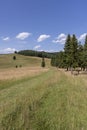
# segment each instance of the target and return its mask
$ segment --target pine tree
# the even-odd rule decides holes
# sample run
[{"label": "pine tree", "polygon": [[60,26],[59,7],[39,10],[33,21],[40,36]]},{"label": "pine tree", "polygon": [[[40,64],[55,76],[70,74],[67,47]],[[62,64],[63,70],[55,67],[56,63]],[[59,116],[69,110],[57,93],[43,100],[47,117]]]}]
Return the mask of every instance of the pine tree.
[{"label": "pine tree", "polygon": [[80,44],[82,43],[79,43],[78,48],[78,66],[81,67],[81,71],[84,66],[84,58],[83,60],[84,56],[83,58],[84,53],[84,49],[82,45]]},{"label": "pine tree", "polygon": [[74,33],[71,40],[71,65],[74,69],[75,68],[78,66],[78,41]]},{"label": "pine tree", "polygon": [[68,71],[68,69],[71,65],[71,37],[69,33],[68,36],[67,36],[64,48],[65,55],[65,59],[64,59],[67,69]]},{"label": "pine tree", "polygon": [[87,51],[87,34],[85,38],[84,50]]},{"label": "pine tree", "polygon": [[65,44],[64,48],[65,56],[65,60],[64,60],[66,63],[67,71],[68,69],[69,68],[74,68],[78,66],[78,41],[74,33],[71,38],[70,34],[68,34]]},{"label": "pine tree", "polygon": [[85,39],[84,50],[83,59],[84,63],[83,61],[84,66],[84,70],[86,68],[87,71],[87,35],[86,35]]},{"label": "pine tree", "polygon": [[45,61],[44,57],[42,58],[41,67],[45,67]]}]

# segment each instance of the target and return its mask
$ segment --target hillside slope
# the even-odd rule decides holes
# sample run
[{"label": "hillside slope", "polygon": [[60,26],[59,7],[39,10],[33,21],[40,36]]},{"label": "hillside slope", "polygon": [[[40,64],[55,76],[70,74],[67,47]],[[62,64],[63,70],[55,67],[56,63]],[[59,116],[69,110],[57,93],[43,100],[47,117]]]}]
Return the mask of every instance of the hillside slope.
[{"label": "hillside slope", "polygon": [[[13,67],[18,66],[27,67],[25,66],[32,67],[38,67],[36,66],[40,67],[41,65],[41,60],[43,59],[40,58],[28,56],[25,56],[17,54],[8,54],[4,55],[0,55],[0,69],[7,68],[15,68]],[[46,66],[49,67],[50,65],[50,59],[45,59],[46,63]],[[13,60],[13,56],[16,56],[16,60]]]}]

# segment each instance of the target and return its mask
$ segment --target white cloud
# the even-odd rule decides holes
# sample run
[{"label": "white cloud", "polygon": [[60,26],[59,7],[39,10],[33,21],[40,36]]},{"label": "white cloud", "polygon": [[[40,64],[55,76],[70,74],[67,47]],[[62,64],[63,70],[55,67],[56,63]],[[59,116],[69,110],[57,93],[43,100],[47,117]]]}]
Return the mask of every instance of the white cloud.
[{"label": "white cloud", "polygon": [[10,39],[10,37],[5,37],[4,36],[3,41],[9,41]]},{"label": "white cloud", "polygon": [[63,33],[59,34],[61,35],[57,35],[59,36],[54,40],[53,39],[53,43],[57,43],[64,44],[67,36]]},{"label": "white cloud", "polygon": [[17,50],[14,48],[8,48],[0,50],[0,53],[3,54],[13,53]]},{"label": "white cloud", "polygon": [[37,49],[41,47],[42,46],[38,45],[33,48],[36,49]]},{"label": "white cloud", "polygon": [[50,36],[50,35],[43,34],[42,36],[41,34],[37,40],[37,42],[41,42],[51,37]]},{"label": "white cloud", "polygon": [[85,33],[81,35],[80,36],[78,39],[80,41],[86,40],[85,39],[85,38],[87,34],[87,33]]},{"label": "white cloud", "polygon": [[51,53],[56,51],[52,50],[47,50],[39,49],[38,51],[42,52],[42,51]]},{"label": "white cloud", "polygon": [[32,34],[27,32],[21,32],[23,33],[19,33],[16,37],[18,39],[23,40],[27,38]]},{"label": "white cloud", "polygon": [[54,52],[56,51],[53,50],[45,50],[45,52],[51,52],[49,53]]},{"label": "white cloud", "polygon": [[41,49],[39,50],[37,50],[41,52],[45,50]]}]

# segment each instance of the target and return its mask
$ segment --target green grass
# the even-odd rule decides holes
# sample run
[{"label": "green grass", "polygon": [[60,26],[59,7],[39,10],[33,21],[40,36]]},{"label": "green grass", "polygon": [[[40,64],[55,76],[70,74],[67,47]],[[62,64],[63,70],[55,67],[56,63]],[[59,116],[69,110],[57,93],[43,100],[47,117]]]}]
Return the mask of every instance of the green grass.
[{"label": "green grass", "polygon": [[36,76],[27,78],[23,80],[23,79],[18,80],[18,81],[11,84],[12,81],[9,81],[11,85],[5,84],[5,88],[0,90],[0,130],[86,130],[87,128],[87,87],[86,83],[87,84],[86,80],[87,76],[73,76],[64,72],[65,71],[53,69]]},{"label": "green grass", "polygon": [[[67,72],[53,68],[51,68],[47,71],[41,72],[37,75],[21,77],[17,79],[6,79],[0,80],[0,130],[86,130],[87,128],[87,75],[82,75],[74,76]],[[5,70],[9,70],[13,68],[16,64],[22,64],[26,69],[23,69],[27,71],[27,67],[27,66],[32,67],[36,67],[40,66],[41,62],[40,58],[31,57],[27,57],[19,55],[15,55],[17,56],[17,60],[15,61],[12,59],[13,55],[0,55],[0,65],[1,71],[5,72]],[[47,59],[46,58],[47,67],[49,67],[51,62]],[[20,70],[19,68],[18,71]]]},{"label": "green grass", "polygon": [[[7,87],[7,89],[4,89],[0,91],[0,106],[1,106],[1,115],[0,115],[1,123],[2,124],[1,127],[3,129],[4,126],[6,129],[12,129],[12,127],[15,127],[15,129],[17,128],[17,129],[19,129],[19,127],[21,127],[20,129],[22,129],[22,126],[24,124],[24,122],[26,122],[25,118],[26,119],[25,116],[28,116],[28,115],[26,115],[26,112],[30,112],[30,110],[32,110],[33,109],[34,105],[37,105],[37,102],[39,102],[39,100],[41,97],[43,95],[44,91],[47,91],[45,89],[43,89],[43,87],[41,87],[43,83],[44,84],[45,81],[49,78],[49,74],[46,72],[46,73],[43,73],[43,75],[39,75],[39,76],[37,76],[36,78],[35,77],[32,77],[32,78],[28,79],[26,81],[24,80],[24,82],[23,82],[23,79],[22,82],[20,81],[20,83],[19,84],[14,84],[13,87]],[[18,124],[18,125],[15,123],[16,119],[18,120],[17,117],[20,118],[20,116],[24,116],[22,122],[20,122],[20,124]],[[14,120],[14,113],[15,113],[15,118],[16,118],[15,120]],[[19,107],[21,110],[20,110],[21,112],[18,112],[19,111]],[[38,93],[38,90],[40,90],[40,93]],[[14,123],[16,124],[15,126],[13,126]],[[24,125],[25,128],[24,129],[27,127]],[[27,119],[27,120],[30,120],[30,119]],[[21,123],[23,123],[22,125]],[[52,73],[49,73],[52,74]],[[44,78],[44,81],[43,78]],[[40,82],[37,82],[40,81]],[[11,127],[11,128],[8,127]],[[20,115],[20,114],[22,114]],[[9,116],[11,116],[9,117]],[[11,118],[13,118],[11,119]],[[12,122],[10,123],[10,122]],[[11,126],[11,125],[13,125]],[[46,76],[46,77],[45,76]],[[7,85],[7,84],[6,84]],[[44,90],[44,91],[43,91]],[[12,121],[11,120],[12,120]],[[14,120],[14,121],[13,120]],[[13,122],[13,123],[12,123]],[[4,124],[3,124],[4,123]],[[10,125],[10,126],[9,125]],[[16,125],[17,125],[17,126]],[[20,126],[19,125],[20,125]]]}]

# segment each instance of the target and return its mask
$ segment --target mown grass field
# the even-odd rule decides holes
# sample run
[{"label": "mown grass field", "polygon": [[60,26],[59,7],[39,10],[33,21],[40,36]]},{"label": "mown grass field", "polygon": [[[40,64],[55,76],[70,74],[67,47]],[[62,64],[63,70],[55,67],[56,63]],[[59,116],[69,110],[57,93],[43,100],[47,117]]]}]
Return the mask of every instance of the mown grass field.
[{"label": "mown grass field", "polygon": [[[76,76],[72,75],[69,73],[59,69],[48,67],[50,66],[49,61],[48,59],[47,62],[48,66],[44,69],[39,66],[42,59],[34,58],[39,61],[36,62],[35,59],[32,64],[29,59],[32,61],[32,57],[24,57],[23,62],[22,60],[22,56],[20,56],[21,58],[21,62],[26,65],[23,67],[25,68],[16,68],[9,66],[11,67],[6,68],[6,65],[0,70],[7,73],[7,69],[16,71],[16,70],[20,72],[20,69],[22,69],[21,71],[28,74],[21,76],[21,74],[16,78],[14,78],[15,76],[5,79],[0,79],[0,130],[87,130],[87,79],[86,81],[87,77],[86,75],[80,75]],[[24,62],[26,58],[28,58],[28,61],[26,60],[27,63],[24,63]],[[28,63],[32,65],[28,66]],[[27,72],[29,68],[31,70]],[[32,68],[34,72],[31,72]],[[37,69],[37,73],[35,72]],[[36,65],[34,64],[37,63]]]}]

